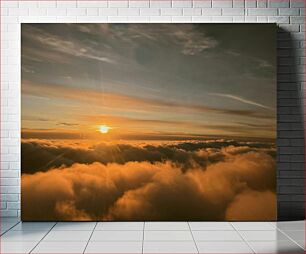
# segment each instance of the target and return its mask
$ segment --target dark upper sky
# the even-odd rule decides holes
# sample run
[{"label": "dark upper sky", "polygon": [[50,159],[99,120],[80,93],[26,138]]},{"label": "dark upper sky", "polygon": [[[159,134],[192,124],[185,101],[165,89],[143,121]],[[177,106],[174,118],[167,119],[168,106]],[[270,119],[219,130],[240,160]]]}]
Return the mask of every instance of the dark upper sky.
[{"label": "dark upper sky", "polygon": [[105,123],[122,133],[176,133],[210,135],[226,135],[260,137],[275,137],[276,91],[276,40],[275,26],[270,24],[46,24],[22,24],[22,128],[37,129],[80,130],[80,126],[87,130],[94,130],[95,126]]}]

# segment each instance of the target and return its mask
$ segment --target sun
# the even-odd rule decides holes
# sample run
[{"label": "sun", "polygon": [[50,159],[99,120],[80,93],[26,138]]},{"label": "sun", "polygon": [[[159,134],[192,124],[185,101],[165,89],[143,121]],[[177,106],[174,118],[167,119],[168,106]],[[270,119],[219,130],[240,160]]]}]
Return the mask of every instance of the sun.
[{"label": "sun", "polygon": [[103,134],[104,134],[108,133],[111,128],[112,127],[110,127],[106,125],[100,125],[99,127],[99,131]]}]

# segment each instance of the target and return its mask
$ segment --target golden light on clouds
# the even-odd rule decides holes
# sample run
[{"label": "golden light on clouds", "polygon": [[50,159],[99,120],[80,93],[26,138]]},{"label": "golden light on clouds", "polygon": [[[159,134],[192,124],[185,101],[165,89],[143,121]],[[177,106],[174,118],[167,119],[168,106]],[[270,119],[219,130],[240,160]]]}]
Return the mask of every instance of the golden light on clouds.
[{"label": "golden light on clouds", "polygon": [[106,125],[100,125],[99,127],[99,131],[103,134],[104,134],[108,133],[111,128],[112,127],[110,127]]}]

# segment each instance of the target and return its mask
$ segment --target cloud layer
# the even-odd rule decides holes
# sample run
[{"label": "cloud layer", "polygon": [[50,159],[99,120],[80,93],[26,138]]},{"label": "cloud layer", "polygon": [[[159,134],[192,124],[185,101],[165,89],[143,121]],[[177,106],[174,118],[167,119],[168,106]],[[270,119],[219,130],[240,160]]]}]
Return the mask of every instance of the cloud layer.
[{"label": "cloud layer", "polygon": [[[82,147],[78,145],[69,145],[57,142],[48,142],[28,141],[23,143],[22,151],[38,156],[48,162],[43,167],[35,164],[35,157],[30,161],[23,157],[23,162],[27,163],[27,172],[23,164],[22,187],[22,216],[24,220],[161,220],[246,220],[275,219],[276,213],[275,178],[275,149],[269,144],[218,140],[205,142],[152,145],[108,145],[102,144],[90,147]],[[37,172],[32,175],[28,172]]]}]

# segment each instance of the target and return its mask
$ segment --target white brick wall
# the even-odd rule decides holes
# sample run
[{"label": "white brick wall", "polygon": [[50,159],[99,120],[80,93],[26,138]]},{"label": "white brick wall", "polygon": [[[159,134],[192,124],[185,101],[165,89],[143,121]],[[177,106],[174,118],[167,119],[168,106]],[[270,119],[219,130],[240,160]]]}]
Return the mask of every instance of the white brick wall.
[{"label": "white brick wall", "polygon": [[[304,81],[305,59],[304,27],[305,4],[304,0],[168,0],[135,0],[67,1],[15,1],[1,0],[1,29],[1,198],[1,216],[19,216],[20,210],[20,104],[20,23],[25,22],[252,22],[278,22],[283,29],[292,32],[293,41],[289,41],[287,33],[279,34],[279,48],[295,48],[295,58],[285,53],[279,56],[279,64],[285,68],[294,65],[300,81]],[[289,74],[281,77],[285,81]],[[283,83],[280,87],[286,87],[287,83]],[[288,69],[282,69],[284,73]]]}]

